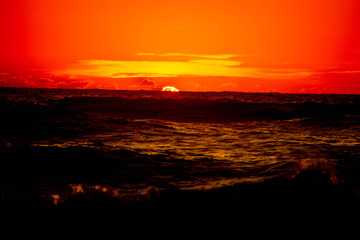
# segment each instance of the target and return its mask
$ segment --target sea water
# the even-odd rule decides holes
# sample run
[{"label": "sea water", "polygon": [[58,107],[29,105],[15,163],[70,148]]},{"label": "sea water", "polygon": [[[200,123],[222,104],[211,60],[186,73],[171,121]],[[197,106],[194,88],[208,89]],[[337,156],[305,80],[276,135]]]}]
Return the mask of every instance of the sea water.
[{"label": "sea water", "polygon": [[316,204],[320,206],[325,202],[357,202],[360,191],[360,95],[329,95],[262,93],[121,91],[99,90],[34,89],[0,88],[0,118],[1,187],[1,202],[5,204],[29,202],[60,208],[64,206],[82,206],[89,201],[96,205],[100,200],[112,207],[125,204],[152,206],[153,201],[158,205],[185,204],[209,205],[216,206],[227,204],[243,209],[256,202],[265,210],[269,202],[273,204],[305,201],[309,205]]}]

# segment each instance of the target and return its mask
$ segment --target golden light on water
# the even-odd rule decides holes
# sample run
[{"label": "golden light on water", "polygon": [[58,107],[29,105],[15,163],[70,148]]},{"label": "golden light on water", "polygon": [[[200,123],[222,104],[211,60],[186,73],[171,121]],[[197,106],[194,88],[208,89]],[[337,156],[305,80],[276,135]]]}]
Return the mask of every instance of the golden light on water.
[{"label": "golden light on water", "polygon": [[163,87],[162,90],[163,91],[178,92],[179,92],[179,89],[176,88],[171,86],[165,86],[167,87]]}]

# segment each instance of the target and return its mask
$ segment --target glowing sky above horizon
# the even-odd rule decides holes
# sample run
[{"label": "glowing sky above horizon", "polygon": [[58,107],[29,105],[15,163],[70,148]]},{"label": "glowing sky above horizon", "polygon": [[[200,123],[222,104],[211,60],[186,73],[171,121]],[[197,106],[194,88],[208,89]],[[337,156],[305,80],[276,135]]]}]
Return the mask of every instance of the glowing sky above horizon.
[{"label": "glowing sky above horizon", "polygon": [[312,93],[360,93],[360,0],[251,0],[184,0],[180,1],[146,0],[117,1],[113,0],[1,0],[0,5],[0,86],[66,88],[141,89],[160,89],[165,86],[174,86],[184,91],[228,91]]}]

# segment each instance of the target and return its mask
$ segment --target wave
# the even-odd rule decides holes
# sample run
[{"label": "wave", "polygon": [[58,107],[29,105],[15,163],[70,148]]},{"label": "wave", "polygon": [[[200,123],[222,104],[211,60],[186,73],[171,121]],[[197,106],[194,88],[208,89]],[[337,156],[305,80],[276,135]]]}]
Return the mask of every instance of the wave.
[{"label": "wave", "polygon": [[[337,180],[343,171],[351,171],[345,176],[354,178],[356,183],[360,175],[353,165],[359,169],[359,164],[355,159],[346,163],[339,169],[337,165],[326,162],[298,162],[271,166],[272,171],[263,171],[263,176],[252,181],[244,181],[247,172],[253,172],[247,168],[242,171],[227,168],[226,164],[209,159],[194,161],[187,161],[180,159],[170,159],[163,155],[146,155],[126,150],[108,150],[104,148],[23,146],[0,148],[2,163],[0,178],[0,209],[5,219],[14,218],[17,227],[20,220],[28,219],[32,223],[41,219],[53,225],[60,226],[65,222],[77,226],[81,224],[105,222],[115,224],[117,229],[137,229],[182,229],[184,224],[198,227],[198,225],[219,227],[222,223],[226,230],[230,224],[253,227],[268,226],[276,220],[275,227],[293,225],[295,220],[314,225],[341,222],[347,219],[353,220],[360,212],[359,203],[360,199],[356,191],[360,186],[349,186]],[[186,182],[190,185],[197,187],[186,187]],[[211,184],[205,185],[206,180]]]},{"label": "wave", "polygon": [[[338,129],[347,129],[356,133],[360,122],[360,107],[358,103],[344,103],[338,104],[316,103],[252,103],[229,99],[216,100],[196,99],[129,99],[117,97],[65,97],[42,104],[31,102],[18,102],[7,99],[0,99],[0,110],[2,114],[0,121],[0,128],[2,136],[0,144],[6,144],[10,142],[40,142],[45,143],[54,142],[84,142],[87,138],[89,143],[100,143],[104,141],[127,139],[128,141],[142,136],[139,135],[160,136],[152,140],[170,141],[160,137],[174,135],[180,140],[181,136],[197,138],[211,133],[212,137],[223,135],[225,130],[235,132],[230,134],[233,139],[238,138],[234,133],[263,137],[271,137],[270,128],[278,129],[282,125],[287,128],[291,127],[294,132],[298,132],[303,128],[326,131],[334,131],[334,126]],[[268,126],[261,127],[261,124],[271,124]]]},{"label": "wave", "polygon": [[210,100],[188,99],[174,100],[176,99],[137,99],[111,98],[101,98],[77,97],[75,98],[68,98],[61,100],[59,107],[69,109],[76,112],[98,116],[111,117],[120,117],[126,119],[161,119],[170,121],[191,122],[227,122],[263,120],[282,120],[307,118],[323,120],[345,120],[354,119],[358,120],[360,117],[360,104],[351,103],[343,104],[307,103],[298,104],[288,103],[279,104],[261,103],[246,103],[233,100]]},{"label": "wave", "polygon": [[0,87],[0,97],[10,98],[13,101],[21,101],[30,102],[45,103],[48,101],[57,100],[69,97],[105,97],[114,98],[137,99],[190,99],[213,100],[235,100],[240,102],[257,103],[295,103],[299,104],[308,102],[317,103],[339,104],[340,103],[360,103],[360,95],[342,94],[291,94],[269,93],[255,93],[233,92],[184,92],[174,93],[154,91],[147,91],[143,90],[139,91],[123,90],[111,90],[89,89],[50,89],[28,88],[12,88]]},{"label": "wave", "polygon": [[0,91],[0,105],[3,116],[10,117],[9,122],[19,118],[32,120],[36,121],[46,119],[68,118],[93,121],[104,120],[108,121],[122,119],[157,119],[181,122],[216,122],[259,121],[284,120],[299,119],[326,121],[344,121],[349,124],[355,124],[360,118],[360,95],[331,95],[252,93],[196,93],[186,92],[175,94],[159,92],[139,91],[75,90],[25,89],[1,89]]},{"label": "wave", "polygon": [[[241,188],[245,186],[272,185],[276,186],[300,187],[305,191],[314,188],[341,188],[346,179],[359,178],[355,170],[360,167],[354,159],[359,155],[351,155],[347,161],[342,161],[338,164],[323,160],[306,160],[294,161],[290,160],[268,164],[261,161],[245,163],[226,163],[222,160],[208,159],[200,159],[193,161],[172,158],[165,155],[146,155],[123,149],[113,149],[86,147],[12,146],[14,147],[0,147],[0,153],[3,157],[1,173],[1,193],[11,194],[15,192],[44,194],[51,188],[58,193],[60,189],[66,189],[74,194],[81,193],[85,194],[100,193],[123,199],[132,200],[145,197],[147,200],[154,192],[158,195],[171,190],[196,192],[221,191],[215,189],[224,189]],[[69,190],[69,186],[79,186],[80,191],[73,188]],[[342,174],[351,170],[355,173]]]}]

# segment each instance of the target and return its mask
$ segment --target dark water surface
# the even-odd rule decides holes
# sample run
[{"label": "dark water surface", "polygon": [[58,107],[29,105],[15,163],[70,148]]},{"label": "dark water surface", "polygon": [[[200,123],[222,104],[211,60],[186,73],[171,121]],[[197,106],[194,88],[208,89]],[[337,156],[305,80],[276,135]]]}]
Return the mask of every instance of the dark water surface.
[{"label": "dark water surface", "polygon": [[97,211],[131,217],[141,213],[143,220],[160,213],[167,219],[171,216],[191,215],[204,217],[213,214],[242,214],[241,219],[254,219],[258,216],[282,216],[287,219],[300,214],[312,214],[311,220],[321,217],[325,219],[336,214],[344,218],[358,212],[360,187],[360,95],[327,95],[259,93],[213,93],[129,91],[28,89],[0,88],[0,144],[1,164],[0,201],[4,209],[34,209],[39,208],[58,212]]}]

